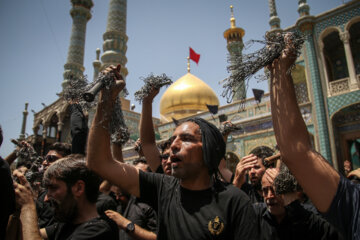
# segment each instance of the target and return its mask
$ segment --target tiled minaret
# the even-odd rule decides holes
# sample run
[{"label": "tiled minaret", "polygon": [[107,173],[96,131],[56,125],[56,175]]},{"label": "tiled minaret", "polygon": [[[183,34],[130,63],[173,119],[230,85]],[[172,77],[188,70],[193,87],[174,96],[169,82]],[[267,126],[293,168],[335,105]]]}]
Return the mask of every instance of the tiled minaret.
[{"label": "tiled minaret", "polygon": [[269,0],[269,4],[270,16],[269,24],[271,28],[269,32],[270,33],[272,33],[281,32],[282,30],[280,26],[280,18],[278,17],[276,7],[275,0]]},{"label": "tiled minaret", "polygon": [[[244,29],[236,27],[236,24],[233,11],[233,6],[230,6],[231,12],[230,24],[231,24],[230,28],[225,31],[224,33],[224,37],[227,41],[227,47],[230,57],[230,61],[234,61],[231,59],[242,54],[242,51],[244,46],[243,41],[242,39],[245,33]],[[246,99],[246,93],[245,82],[242,82],[242,86],[241,84],[237,89],[234,89],[235,92],[233,100],[234,101]]]},{"label": "tiled minaret", "polygon": [[126,54],[127,48],[127,42],[128,38],[126,34],[126,24],[127,4],[127,0],[110,0],[106,31],[103,35],[103,54],[101,58],[102,65],[101,70],[105,68],[110,65],[115,65],[121,64],[121,74],[125,79],[128,73],[128,72],[125,66],[127,62]]},{"label": "tiled minaret", "polygon": [[300,31],[304,34],[306,40],[304,44],[304,51],[306,51],[306,60],[308,66],[312,66],[310,69],[310,79],[312,87],[312,99],[315,110],[317,124],[315,124],[318,140],[320,152],[332,165],[332,160],[330,144],[328,129],[327,116],[326,109],[322,106],[326,106],[323,93],[321,81],[319,68],[318,67],[316,51],[314,37],[314,32],[313,28],[314,24],[314,17],[308,14],[310,9],[305,0],[298,0],[299,5],[298,10],[300,17],[297,21],[296,25]]},{"label": "tiled minaret", "polygon": [[68,55],[66,64],[64,66],[64,70],[65,70],[63,74],[64,80],[62,84],[63,90],[68,84],[69,80],[73,77],[82,77],[85,69],[83,65],[84,61],[85,36],[86,34],[86,25],[88,21],[91,17],[91,13],[90,11],[93,5],[92,0],[71,0],[72,6],[70,13],[73,20],[72,31],[71,33],[70,44],[68,51]]}]

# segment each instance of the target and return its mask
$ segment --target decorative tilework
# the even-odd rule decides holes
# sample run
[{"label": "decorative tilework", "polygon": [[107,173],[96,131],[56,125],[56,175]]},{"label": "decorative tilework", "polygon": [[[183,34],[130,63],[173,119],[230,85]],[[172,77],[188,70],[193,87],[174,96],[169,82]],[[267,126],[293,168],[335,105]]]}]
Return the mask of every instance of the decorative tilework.
[{"label": "decorative tilework", "polygon": [[325,29],[331,26],[339,26],[343,30],[346,23],[353,18],[360,15],[360,3],[354,3],[354,4],[350,6],[347,10],[343,11],[336,12],[316,20],[318,21],[315,25],[315,30],[316,38],[319,38],[320,33]]},{"label": "decorative tilework", "polygon": [[360,101],[360,90],[359,90],[357,91],[356,91],[340,95],[331,97],[329,97],[327,103],[328,101],[329,115],[330,117],[336,112],[342,108]]},{"label": "decorative tilework", "polygon": [[295,84],[294,86],[296,94],[296,96],[298,104],[309,102],[308,92],[307,90],[307,86],[306,82],[302,82],[302,83]]},{"label": "decorative tilework", "polygon": [[317,127],[318,131],[318,135],[320,146],[320,152],[329,163],[332,164],[332,160],[331,153],[329,137],[327,122],[327,118],[324,105],[325,106],[322,89],[317,61],[313,38],[309,35],[306,39],[305,44],[308,60],[309,69],[311,82],[312,83],[313,91],[314,96],[313,101],[316,111]]}]

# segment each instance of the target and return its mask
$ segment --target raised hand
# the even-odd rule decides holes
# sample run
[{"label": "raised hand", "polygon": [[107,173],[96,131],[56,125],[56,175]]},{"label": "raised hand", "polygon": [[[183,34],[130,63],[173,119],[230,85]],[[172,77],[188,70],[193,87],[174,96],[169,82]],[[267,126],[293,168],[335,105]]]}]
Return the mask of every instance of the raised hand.
[{"label": "raised hand", "polygon": [[239,188],[245,183],[245,180],[246,172],[252,168],[258,163],[258,159],[256,155],[250,154],[250,155],[243,157],[239,162],[236,167],[235,176],[233,181],[233,185]]}]

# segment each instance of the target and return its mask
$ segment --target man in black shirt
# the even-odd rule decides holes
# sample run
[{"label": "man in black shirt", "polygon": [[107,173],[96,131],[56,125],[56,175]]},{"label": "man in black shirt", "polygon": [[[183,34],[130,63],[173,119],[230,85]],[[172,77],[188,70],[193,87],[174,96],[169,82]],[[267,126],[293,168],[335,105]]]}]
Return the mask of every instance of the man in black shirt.
[{"label": "man in black shirt", "polygon": [[[54,219],[54,210],[46,199],[47,199],[47,189],[39,193],[36,203],[36,207],[38,218],[38,223],[40,228],[43,228],[47,226],[51,225],[55,222]],[[56,142],[51,145],[48,152],[44,158],[42,164],[44,171],[54,163],[58,160],[71,154],[71,145],[66,143]]]},{"label": "man in black shirt", "polygon": [[[262,203],[263,199],[261,191],[261,180],[264,173],[268,165],[266,165],[264,160],[265,158],[273,155],[274,151],[270,148],[266,146],[259,146],[252,150],[248,156],[243,157],[237,165],[236,170],[234,177],[233,184],[248,194],[252,203]],[[246,174],[250,180],[250,184],[246,182]]]},{"label": "man in black shirt", "polygon": [[[262,239],[276,240],[279,239],[289,240],[302,239],[314,239],[318,240],[322,239],[326,240],[333,239],[342,239],[341,235],[335,230],[336,229],[319,216],[312,212],[305,209],[303,205],[299,201],[297,193],[294,186],[294,192],[289,192],[285,194],[276,194],[274,184],[274,180],[278,173],[277,169],[271,168],[273,169],[267,169],[262,179],[262,190],[265,204],[255,203],[254,207],[261,230]],[[289,189],[289,186],[293,185],[290,178],[284,178],[280,179],[277,179],[277,186],[286,187]]]},{"label": "man in black shirt", "polygon": [[17,203],[21,206],[21,211],[20,218],[22,222],[22,227],[24,239],[40,239],[40,237],[47,239],[118,239],[118,232],[116,224],[106,217],[98,215],[95,204],[98,196],[100,182],[100,178],[93,172],[87,168],[84,159],[75,158],[70,155],[66,158],[57,161],[50,166],[45,173],[44,178],[44,184],[48,190],[47,196],[55,208],[55,217],[58,222],[43,229],[38,229],[37,218],[33,198],[29,184],[21,173],[15,172],[16,176],[20,179],[20,184],[15,184],[16,190]]},{"label": "man in black shirt", "polygon": [[292,33],[287,33],[284,38],[286,46],[280,56],[271,63],[268,67],[270,74],[270,91],[271,113],[275,136],[278,145],[281,150],[281,156],[282,160],[288,167],[320,213],[325,213],[326,219],[335,226],[339,228],[346,239],[359,239],[360,235],[360,186],[352,183],[340,175],[328,162],[323,156],[314,150],[312,145],[307,127],[304,121],[297,102],[291,71],[289,71],[297,59],[296,50],[292,41]]},{"label": "man in black shirt", "polygon": [[125,84],[116,68],[112,66],[104,71],[111,72],[116,75],[115,83],[108,89],[102,89],[97,109],[89,135],[87,162],[88,166],[106,179],[135,196],[148,203],[158,212],[158,239],[258,239],[258,229],[255,220],[255,215],[249,199],[243,192],[231,185],[224,185],[216,176],[220,160],[225,156],[225,143],[219,130],[212,124],[200,118],[191,119],[177,126],[171,139],[170,154],[168,160],[171,164],[171,168],[173,177],[162,174],[150,173],[145,173],[132,166],[117,161],[111,156],[108,126],[116,97],[123,88]]}]

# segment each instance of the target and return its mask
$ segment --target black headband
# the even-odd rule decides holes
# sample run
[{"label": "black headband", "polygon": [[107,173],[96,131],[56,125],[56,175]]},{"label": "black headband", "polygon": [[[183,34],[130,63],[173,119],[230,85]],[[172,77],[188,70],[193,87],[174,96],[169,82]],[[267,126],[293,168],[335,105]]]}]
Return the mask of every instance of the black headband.
[{"label": "black headband", "polygon": [[209,170],[209,174],[211,175],[218,171],[218,166],[221,160],[225,154],[226,146],[222,135],[216,126],[209,122],[201,118],[192,118],[185,121],[190,121],[196,123],[200,127],[202,138],[203,159]]}]

